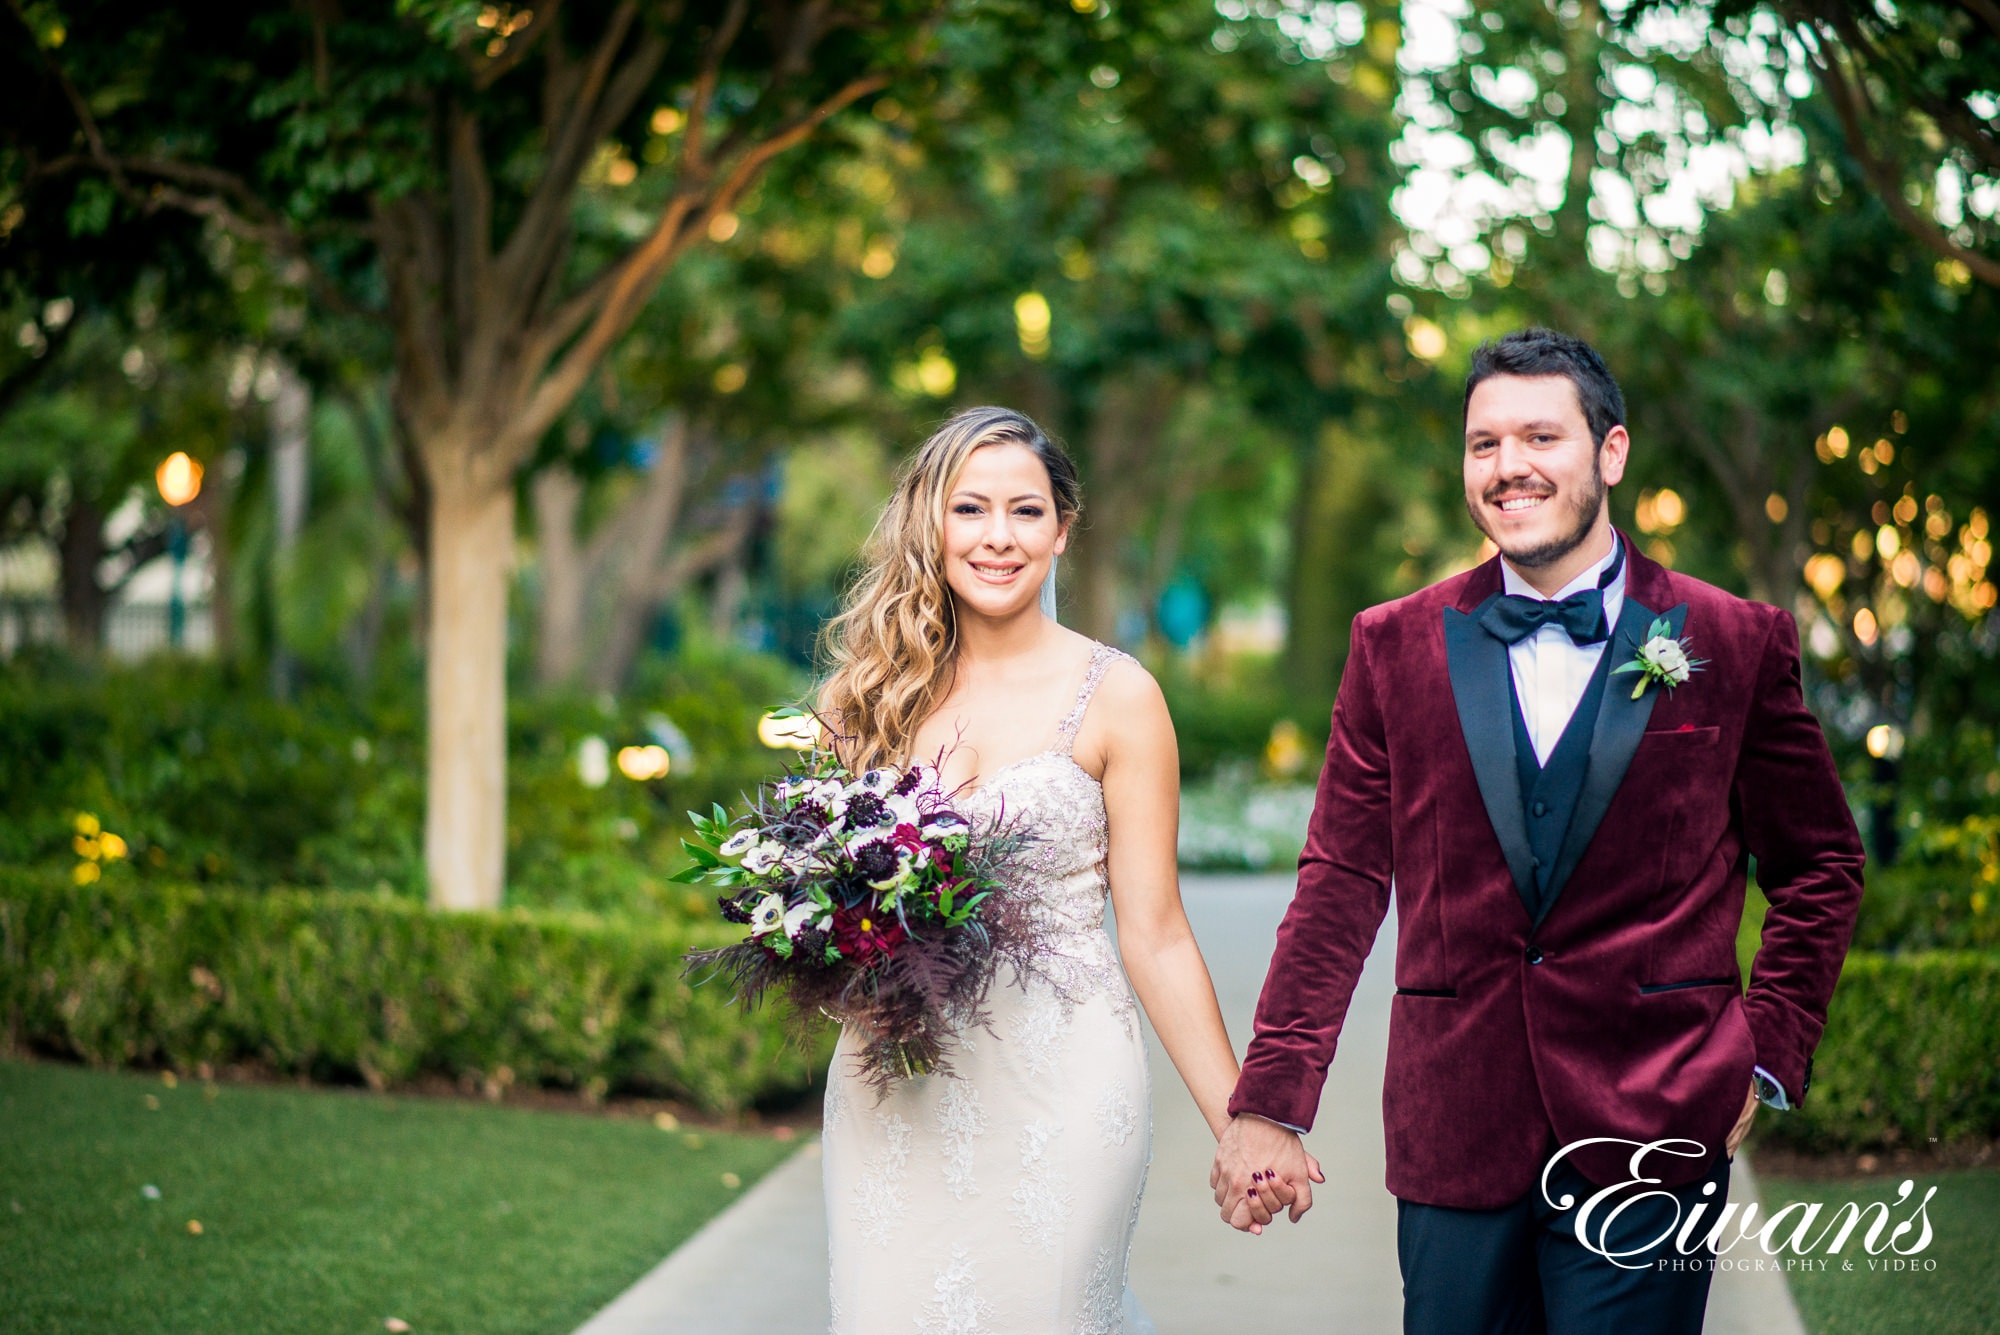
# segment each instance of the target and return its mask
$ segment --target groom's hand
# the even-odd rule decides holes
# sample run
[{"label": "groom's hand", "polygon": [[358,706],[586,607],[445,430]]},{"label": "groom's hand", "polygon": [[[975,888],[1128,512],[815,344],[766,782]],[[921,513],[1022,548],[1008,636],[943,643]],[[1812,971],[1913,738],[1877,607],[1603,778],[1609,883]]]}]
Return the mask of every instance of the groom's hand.
[{"label": "groom's hand", "polygon": [[1733,1159],[1751,1128],[1759,1103],[1755,1082],[1753,1081],[1745,1103],[1737,1121],[1726,1138],[1726,1154]]},{"label": "groom's hand", "polygon": [[1305,1151],[1297,1133],[1261,1117],[1247,1114],[1235,1117],[1221,1136],[1211,1173],[1211,1184],[1223,1220],[1241,1231],[1261,1233],[1263,1225],[1288,1207],[1291,1219],[1296,1223],[1312,1205],[1311,1183],[1325,1181],[1319,1163]]}]

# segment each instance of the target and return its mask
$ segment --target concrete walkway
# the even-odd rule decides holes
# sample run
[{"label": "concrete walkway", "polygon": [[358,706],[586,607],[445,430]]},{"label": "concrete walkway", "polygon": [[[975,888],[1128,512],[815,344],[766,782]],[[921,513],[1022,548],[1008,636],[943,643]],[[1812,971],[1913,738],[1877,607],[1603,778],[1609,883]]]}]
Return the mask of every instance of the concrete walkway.
[{"label": "concrete walkway", "polygon": [[[1163,1335],[1201,1335],[1244,1328],[1392,1335],[1400,1330],[1401,1286],[1395,1251],[1395,1203],[1383,1187],[1382,1082],[1392,993],[1393,917],[1364,970],[1309,1144],[1328,1174],[1312,1212],[1301,1225],[1277,1224],[1258,1238],[1222,1226],[1206,1183],[1214,1143],[1157,1042],[1149,1035],[1154,1091],[1154,1156],[1133,1253],[1131,1284]],[[824,1335],[828,1322],[824,1213],[818,1146],[813,1143],[789,1160],[584,1326],[578,1335]],[[1245,1044],[1276,928],[1292,893],[1291,876],[1188,876],[1184,896],[1238,1050]],[[1723,1271],[1714,1278],[1707,1329],[1715,1335],[1804,1335],[1781,1275]],[[1754,1182],[1740,1159],[1731,1186],[1731,1199],[1754,1199]],[[755,1255],[756,1284],[745,1284],[743,1259]]]}]

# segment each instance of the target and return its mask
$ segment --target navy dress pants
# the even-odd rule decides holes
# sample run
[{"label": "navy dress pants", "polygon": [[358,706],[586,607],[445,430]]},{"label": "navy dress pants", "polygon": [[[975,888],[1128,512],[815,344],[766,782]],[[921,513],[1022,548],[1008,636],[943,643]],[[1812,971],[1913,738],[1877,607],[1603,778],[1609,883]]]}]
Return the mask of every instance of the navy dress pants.
[{"label": "navy dress pants", "polygon": [[[1685,1256],[1675,1246],[1675,1235],[1696,1204],[1707,1205],[1693,1236],[1705,1237],[1726,1197],[1730,1161],[1719,1153],[1708,1176],[1659,1198],[1636,1201],[1613,1221],[1606,1241],[1596,1228],[1588,1236],[1616,1254],[1669,1234],[1648,1252],[1624,1257],[1625,1269],[1584,1246],[1575,1230],[1578,1209],[1601,1189],[1563,1162],[1551,1174],[1547,1197],[1575,1199],[1569,1208],[1557,1209],[1544,1195],[1540,1179],[1520,1201],[1495,1209],[1460,1209],[1398,1200],[1398,1249],[1405,1294],[1405,1335],[1697,1335],[1702,1327],[1715,1254],[1702,1247]],[[1629,1187],[1609,1205],[1637,1196],[1642,1189]]]}]

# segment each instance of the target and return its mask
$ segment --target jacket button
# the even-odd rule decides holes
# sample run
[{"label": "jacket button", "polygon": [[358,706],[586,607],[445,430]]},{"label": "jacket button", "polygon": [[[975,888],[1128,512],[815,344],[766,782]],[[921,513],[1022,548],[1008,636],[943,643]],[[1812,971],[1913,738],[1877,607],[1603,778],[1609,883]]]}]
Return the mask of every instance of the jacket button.
[{"label": "jacket button", "polygon": [[1532,965],[1539,965],[1543,960],[1544,956],[1538,946],[1529,945],[1525,953],[1526,962]]},{"label": "jacket button", "polygon": [[1531,870],[1539,870],[1542,865],[1542,861],[1537,855],[1531,858]]},{"label": "jacket button", "polygon": [[1547,806],[1545,802],[1541,801],[1536,801],[1533,807],[1533,814],[1538,817],[1543,816],[1547,814]]}]

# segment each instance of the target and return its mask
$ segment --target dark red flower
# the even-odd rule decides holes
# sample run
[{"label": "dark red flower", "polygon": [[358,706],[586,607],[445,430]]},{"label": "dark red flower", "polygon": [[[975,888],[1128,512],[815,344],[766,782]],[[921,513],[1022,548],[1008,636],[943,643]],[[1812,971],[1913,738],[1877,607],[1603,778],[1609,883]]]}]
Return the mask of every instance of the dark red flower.
[{"label": "dark red flower", "polygon": [[835,943],[843,957],[865,966],[891,955],[907,936],[906,929],[894,912],[886,912],[872,901],[835,911],[832,930]]}]

